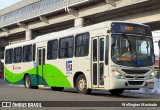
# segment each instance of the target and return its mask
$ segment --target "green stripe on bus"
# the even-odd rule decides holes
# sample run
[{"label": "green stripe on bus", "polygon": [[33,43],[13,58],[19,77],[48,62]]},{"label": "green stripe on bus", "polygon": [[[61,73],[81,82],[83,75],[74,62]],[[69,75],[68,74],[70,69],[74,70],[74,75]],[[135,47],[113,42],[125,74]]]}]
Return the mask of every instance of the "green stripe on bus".
[{"label": "green stripe on bus", "polygon": [[[47,64],[45,65],[44,66],[44,72],[43,77],[45,82],[47,86],[63,87],[69,88],[73,88],[72,87],[69,81],[62,71],[60,70],[56,67],[52,65],[48,64]],[[8,82],[15,84],[23,84],[23,80],[25,72],[26,73],[30,73],[29,74],[31,77],[31,79],[35,79],[31,81],[34,83],[33,85],[35,86],[35,82],[37,83],[36,79],[37,79],[36,77],[37,73],[36,75],[37,68],[33,68],[27,71],[17,74],[14,73],[7,69],[7,67],[3,68],[5,69],[5,80]],[[39,76],[38,74],[38,77],[42,77],[42,73],[41,72]]]}]

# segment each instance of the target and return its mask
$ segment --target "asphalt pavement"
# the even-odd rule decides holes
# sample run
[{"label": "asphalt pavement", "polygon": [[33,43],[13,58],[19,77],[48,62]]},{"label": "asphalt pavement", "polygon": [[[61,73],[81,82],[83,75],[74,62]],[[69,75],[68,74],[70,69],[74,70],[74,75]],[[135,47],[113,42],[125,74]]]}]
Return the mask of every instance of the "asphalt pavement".
[{"label": "asphalt pavement", "polygon": [[[60,102],[62,105],[62,107],[55,107],[51,108],[47,107],[39,108],[34,108],[34,109],[35,110],[44,110],[49,109],[54,110],[52,109],[59,110],[76,110],[74,109],[83,110],[110,110],[112,109],[117,110],[121,110],[121,109],[125,110],[134,109],[134,107],[113,107],[96,107],[92,104],[101,104],[101,102],[104,103],[106,102],[108,105],[112,104],[114,105],[118,100],[118,103],[123,102],[135,101],[142,102],[140,101],[156,102],[156,101],[160,102],[160,97],[159,95],[145,94],[138,94],[130,93],[126,92],[119,96],[115,96],[111,95],[108,91],[100,90],[93,90],[90,95],[78,94],[76,90],[74,89],[65,89],[62,91],[54,91],[50,89],[50,87],[41,88],[37,89],[27,89],[22,85],[14,85],[5,83],[1,78],[0,81],[0,101],[7,102],[13,101],[18,102],[16,101],[23,102],[28,102],[32,101],[34,102],[45,101],[45,103],[48,103],[55,104]],[[67,106],[63,103],[69,104],[74,103],[79,103],[82,102],[82,104],[88,104],[89,102],[95,107],[84,107],[86,106],[80,107],[72,107],[74,106],[68,107],[64,107]],[[137,107],[136,110],[145,109],[143,110],[151,109],[151,107],[144,107],[146,108],[141,107]],[[156,107],[152,107],[152,110],[157,109],[157,110],[160,108]],[[13,108],[11,109],[14,110],[22,109],[24,108]],[[0,108],[0,110],[2,109],[3,110],[10,109],[12,108]],[[29,109],[27,110],[33,109],[33,108],[25,108],[25,110]]]}]

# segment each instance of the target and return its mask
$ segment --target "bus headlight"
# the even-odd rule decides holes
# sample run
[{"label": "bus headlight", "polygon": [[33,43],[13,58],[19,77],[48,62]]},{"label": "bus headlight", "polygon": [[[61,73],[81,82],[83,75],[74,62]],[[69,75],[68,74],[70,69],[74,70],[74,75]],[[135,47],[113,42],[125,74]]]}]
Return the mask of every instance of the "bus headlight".
[{"label": "bus headlight", "polygon": [[155,79],[155,76],[153,71],[149,76],[148,79]]},{"label": "bus headlight", "polygon": [[112,70],[112,72],[111,72],[113,76],[117,78],[118,79],[124,79],[124,76],[116,70]]}]

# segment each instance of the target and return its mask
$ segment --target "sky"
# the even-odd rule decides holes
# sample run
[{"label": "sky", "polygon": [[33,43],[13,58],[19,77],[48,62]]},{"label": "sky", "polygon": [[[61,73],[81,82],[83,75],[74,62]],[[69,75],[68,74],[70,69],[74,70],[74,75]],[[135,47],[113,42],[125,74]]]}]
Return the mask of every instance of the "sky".
[{"label": "sky", "polygon": [[11,5],[20,1],[22,0],[0,0],[0,9],[2,9]]}]

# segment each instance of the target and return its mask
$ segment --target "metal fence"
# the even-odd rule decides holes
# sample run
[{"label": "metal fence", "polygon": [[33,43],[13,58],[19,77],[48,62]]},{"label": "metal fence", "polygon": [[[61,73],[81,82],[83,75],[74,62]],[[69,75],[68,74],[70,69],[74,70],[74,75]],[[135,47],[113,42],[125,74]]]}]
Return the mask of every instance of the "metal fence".
[{"label": "metal fence", "polygon": [[39,1],[24,7],[11,12],[4,15],[0,16],[0,28],[13,24],[27,20],[33,18],[46,14],[52,12],[63,9],[68,6],[70,6],[84,2],[88,2],[90,0],[41,0]]}]

